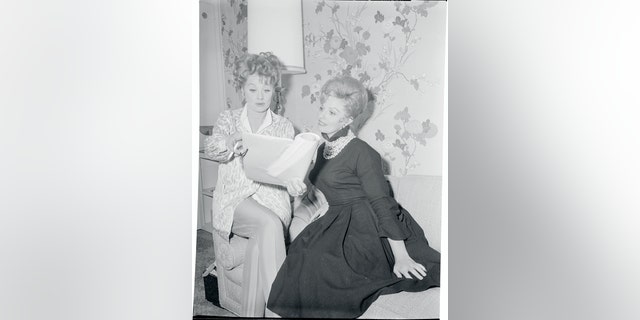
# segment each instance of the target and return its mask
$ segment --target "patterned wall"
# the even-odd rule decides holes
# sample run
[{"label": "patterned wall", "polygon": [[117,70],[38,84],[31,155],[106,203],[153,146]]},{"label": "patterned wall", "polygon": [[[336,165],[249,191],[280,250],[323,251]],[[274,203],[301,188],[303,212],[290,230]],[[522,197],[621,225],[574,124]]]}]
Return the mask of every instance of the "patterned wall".
[{"label": "patterned wall", "polygon": [[[442,175],[442,135],[439,129],[443,124],[446,3],[431,1],[338,1],[304,0],[303,10],[306,74],[290,76],[285,81],[287,88],[285,114],[296,126],[299,131],[317,131],[318,95],[322,84],[331,77],[340,74],[348,74],[362,81],[376,95],[376,108],[374,114],[358,135],[378,150],[386,161],[388,173],[396,175],[417,174]],[[228,105],[235,108],[241,104],[231,76],[233,60],[246,48],[246,1],[230,0],[223,4],[223,32],[227,86]]]},{"label": "patterned wall", "polygon": [[240,88],[233,77],[233,72],[235,63],[240,55],[247,51],[247,0],[221,0],[220,4],[221,10],[221,22],[222,44],[224,60],[225,78],[225,87],[227,107],[232,109],[240,107],[242,105]]}]

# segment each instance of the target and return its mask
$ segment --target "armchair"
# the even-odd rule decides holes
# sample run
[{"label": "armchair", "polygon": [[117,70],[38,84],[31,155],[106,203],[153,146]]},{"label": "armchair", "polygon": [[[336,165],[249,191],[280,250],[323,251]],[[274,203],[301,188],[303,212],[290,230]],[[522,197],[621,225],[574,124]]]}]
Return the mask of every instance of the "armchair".
[{"label": "armchair", "polygon": [[214,252],[217,269],[218,287],[220,306],[239,316],[258,316],[255,312],[252,314],[242,314],[243,267],[248,239],[233,234],[229,243],[220,235],[213,231]]}]

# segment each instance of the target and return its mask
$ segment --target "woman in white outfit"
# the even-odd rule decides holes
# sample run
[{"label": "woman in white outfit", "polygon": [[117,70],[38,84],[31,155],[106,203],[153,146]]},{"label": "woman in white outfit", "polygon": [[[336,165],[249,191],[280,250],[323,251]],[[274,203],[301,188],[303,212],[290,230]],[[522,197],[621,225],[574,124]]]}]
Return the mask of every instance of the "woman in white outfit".
[{"label": "woman in white outfit", "polygon": [[286,255],[283,231],[287,229],[291,219],[290,196],[285,188],[253,181],[247,178],[243,170],[242,163],[243,150],[241,144],[242,133],[250,133],[289,138],[294,138],[294,129],[291,122],[271,111],[272,96],[281,90],[281,71],[282,65],[275,55],[268,53],[247,54],[240,59],[236,66],[235,75],[243,90],[245,104],[243,108],[223,111],[220,115],[210,137],[205,140],[205,154],[219,162],[218,180],[213,196],[212,214],[214,231],[226,239],[235,234],[249,239],[244,265],[242,311],[242,316],[264,315],[266,302],[274,279]]}]

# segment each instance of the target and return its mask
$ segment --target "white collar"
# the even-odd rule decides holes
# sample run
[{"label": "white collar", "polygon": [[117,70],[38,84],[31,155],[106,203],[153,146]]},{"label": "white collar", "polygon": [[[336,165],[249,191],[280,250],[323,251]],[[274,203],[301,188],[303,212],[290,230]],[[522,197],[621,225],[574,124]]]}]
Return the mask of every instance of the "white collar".
[{"label": "white collar", "polygon": [[247,114],[247,108],[246,103],[241,113],[240,119],[241,119],[242,126],[243,126],[246,132],[259,134],[259,133],[267,127],[272,124],[273,120],[273,112],[269,109],[266,114],[265,118],[264,118],[262,123],[256,132],[253,132],[250,125]]}]

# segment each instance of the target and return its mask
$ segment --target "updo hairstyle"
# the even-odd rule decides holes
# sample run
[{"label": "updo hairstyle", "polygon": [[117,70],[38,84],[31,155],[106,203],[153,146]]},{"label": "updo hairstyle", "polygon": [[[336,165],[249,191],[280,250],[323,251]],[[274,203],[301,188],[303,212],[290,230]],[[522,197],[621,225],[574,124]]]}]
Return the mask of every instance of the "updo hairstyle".
[{"label": "updo hairstyle", "polygon": [[352,131],[357,134],[360,129],[373,113],[374,103],[373,95],[367,90],[361,82],[349,76],[339,76],[331,79],[326,82],[321,89],[320,94],[320,101],[323,105],[328,97],[332,96],[345,101],[345,114],[354,120],[350,125]]}]

